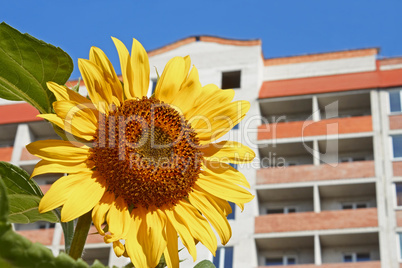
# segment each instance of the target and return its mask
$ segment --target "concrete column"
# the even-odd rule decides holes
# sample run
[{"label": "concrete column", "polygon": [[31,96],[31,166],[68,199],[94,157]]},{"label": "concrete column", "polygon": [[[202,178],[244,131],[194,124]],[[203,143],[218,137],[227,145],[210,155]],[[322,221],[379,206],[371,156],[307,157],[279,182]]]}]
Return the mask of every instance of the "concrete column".
[{"label": "concrete column", "polygon": [[321,248],[319,235],[317,234],[315,234],[314,237],[314,255],[315,265],[321,265],[322,263]]},{"label": "concrete column", "polygon": [[320,112],[317,98],[318,97],[314,96],[312,98],[312,117],[313,121],[317,121],[321,120]]},{"label": "concrete column", "polygon": [[321,210],[320,204],[320,200],[319,189],[317,185],[314,185],[313,188],[313,196],[314,208],[314,212],[319,213]]},{"label": "concrete column", "polygon": [[313,142],[313,152],[312,150],[313,156],[313,164],[317,166],[320,165],[320,155],[318,142],[319,141],[315,140]]},{"label": "concrete column", "polygon": [[11,164],[18,165],[19,162],[21,157],[22,149],[29,143],[33,141],[33,136],[29,129],[29,128],[28,124],[20,124],[18,126],[15,138],[12,156],[11,160]]},{"label": "concrete column", "polygon": [[56,223],[55,226],[53,236],[51,249],[54,256],[58,256],[59,252],[59,250],[62,234],[62,227],[60,223]]}]

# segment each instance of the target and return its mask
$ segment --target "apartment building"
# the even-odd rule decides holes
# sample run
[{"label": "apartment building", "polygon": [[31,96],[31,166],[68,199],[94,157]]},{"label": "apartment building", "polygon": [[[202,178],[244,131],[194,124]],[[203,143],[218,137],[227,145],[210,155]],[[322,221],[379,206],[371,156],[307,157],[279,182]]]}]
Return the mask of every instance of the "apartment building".
[{"label": "apartment building", "polygon": [[[278,58],[264,58],[260,40],[235,40],[206,36],[198,36],[184,39],[149,52],[150,66],[154,66],[161,72],[167,61],[174,56],[190,55],[193,63],[198,69],[202,85],[213,83],[225,88],[236,89],[235,100],[247,100],[252,104],[246,118],[223,138],[239,141],[253,148],[258,155],[253,163],[236,166],[249,180],[255,199],[246,205],[243,213],[236,206],[229,218],[234,235],[226,247],[219,247],[215,258],[202,245],[198,245],[198,260],[211,259],[218,268],[292,267],[309,268],[315,267],[330,268],[391,268],[402,267],[402,96],[402,58],[380,58],[378,48],[371,48]],[[35,117],[38,111],[24,103],[0,101],[0,160],[11,162],[31,172],[38,160],[27,153],[24,146],[35,140],[57,138],[49,124]],[[58,224],[35,223],[27,225],[15,225],[16,230],[32,240],[45,244],[57,255],[63,248],[62,230]],[[124,258],[116,258],[110,245],[104,244],[100,235],[89,235],[84,257],[88,262],[96,258],[106,264],[121,266],[129,261]],[[58,175],[48,175],[36,179],[45,192]],[[192,259],[184,249],[181,253],[182,267],[194,267]],[[156,73],[151,71],[150,92],[156,83]],[[80,90],[85,95],[85,87],[82,83]]]}]

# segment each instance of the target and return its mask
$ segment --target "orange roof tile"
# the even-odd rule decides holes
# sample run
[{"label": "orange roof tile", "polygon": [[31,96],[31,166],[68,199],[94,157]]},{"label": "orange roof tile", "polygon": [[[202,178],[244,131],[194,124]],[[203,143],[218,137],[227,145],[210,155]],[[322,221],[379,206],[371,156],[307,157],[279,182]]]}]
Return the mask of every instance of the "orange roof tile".
[{"label": "orange roof tile", "polygon": [[267,66],[299,63],[306,62],[310,62],[328,60],[342,59],[346,58],[359,57],[374,55],[378,54],[379,48],[367,48],[365,49],[361,49],[342,51],[329,52],[325,53],[310,54],[294,56],[274,58],[264,60],[264,65]]},{"label": "orange roof tile", "polygon": [[259,98],[267,98],[287,96],[311,94],[342,91],[376,88],[384,88],[402,85],[402,69],[396,69],[394,70],[376,71],[346,74],[327,76],[313,77],[294,79],[270,81],[263,82],[259,94]]}]

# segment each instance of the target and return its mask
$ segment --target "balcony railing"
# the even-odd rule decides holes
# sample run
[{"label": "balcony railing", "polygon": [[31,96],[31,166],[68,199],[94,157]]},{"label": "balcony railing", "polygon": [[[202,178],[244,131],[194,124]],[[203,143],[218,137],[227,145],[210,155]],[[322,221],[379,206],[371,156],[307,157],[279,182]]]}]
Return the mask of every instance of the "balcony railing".
[{"label": "balcony railing", "polygon": [[[315,122],[311,120],[309,121],[281,122],[262,125],[258,127],[258,134],[257,136],[258,140],[264,140],[297,137],[316,136],[336,134],[356,133],[365,132],[372,132],[372,116],[357,116],[355,117],[326,119]],[[337,131],[333,133],[328,133],[328,126],[334,125],[335,123],[337,128],[329,128]]]},{"label": "balcony railing", "polygon": [[328,211],[323,211],[319,213],[311,212],[307,212],[283,214],[262,215],[255,218],[255,233],[291,232],[299,231],[316,230],[343,229],[352,228],[378,227],[377,208],[367,208],[365,209],[348,210]]},{"label": "balcony railing", "polygon": [[354,162],[339,163],[334,167],[326,164],[318,165],[305,165],[271,168],[264,168],[257,170],[257,185],[266,184],[297,182],[331,180],[341,179],[368,178],[375,177],[375,172],[374,161],[358,161]]},{"label": "balcony railing", "polygon": [[[297,268],[381,268],[381,262],[379,261],[367,261],[365,262],[345,263],[328,263],[320,265],[310,264],[289,265],[288,267]],[[281,265],[279,266],[260,266],[257,268],[282,268],[285,266]]]}]

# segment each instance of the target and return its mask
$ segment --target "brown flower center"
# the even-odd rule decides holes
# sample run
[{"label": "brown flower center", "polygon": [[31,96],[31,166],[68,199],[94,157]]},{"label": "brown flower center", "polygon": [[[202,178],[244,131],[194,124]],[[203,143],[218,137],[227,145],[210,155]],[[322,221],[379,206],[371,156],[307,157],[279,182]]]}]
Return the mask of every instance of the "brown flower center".
[{"label": "brown flower center", "polygon": [[90,158],[95,163],[96,169],[106,180],[108,190],[119,196],[123,197],[129,206],[137,207],[141,206],[147,208],[151,206],[160,207],[166,205],[173,205],[187,196],[191,191],[200,171],[202,155],[199,149],[199,143],[195,132],[183,116],[170,106],[154,98],[145,98],[125,101],[122,106],[117,108],[101,118],[91,151]]}]

